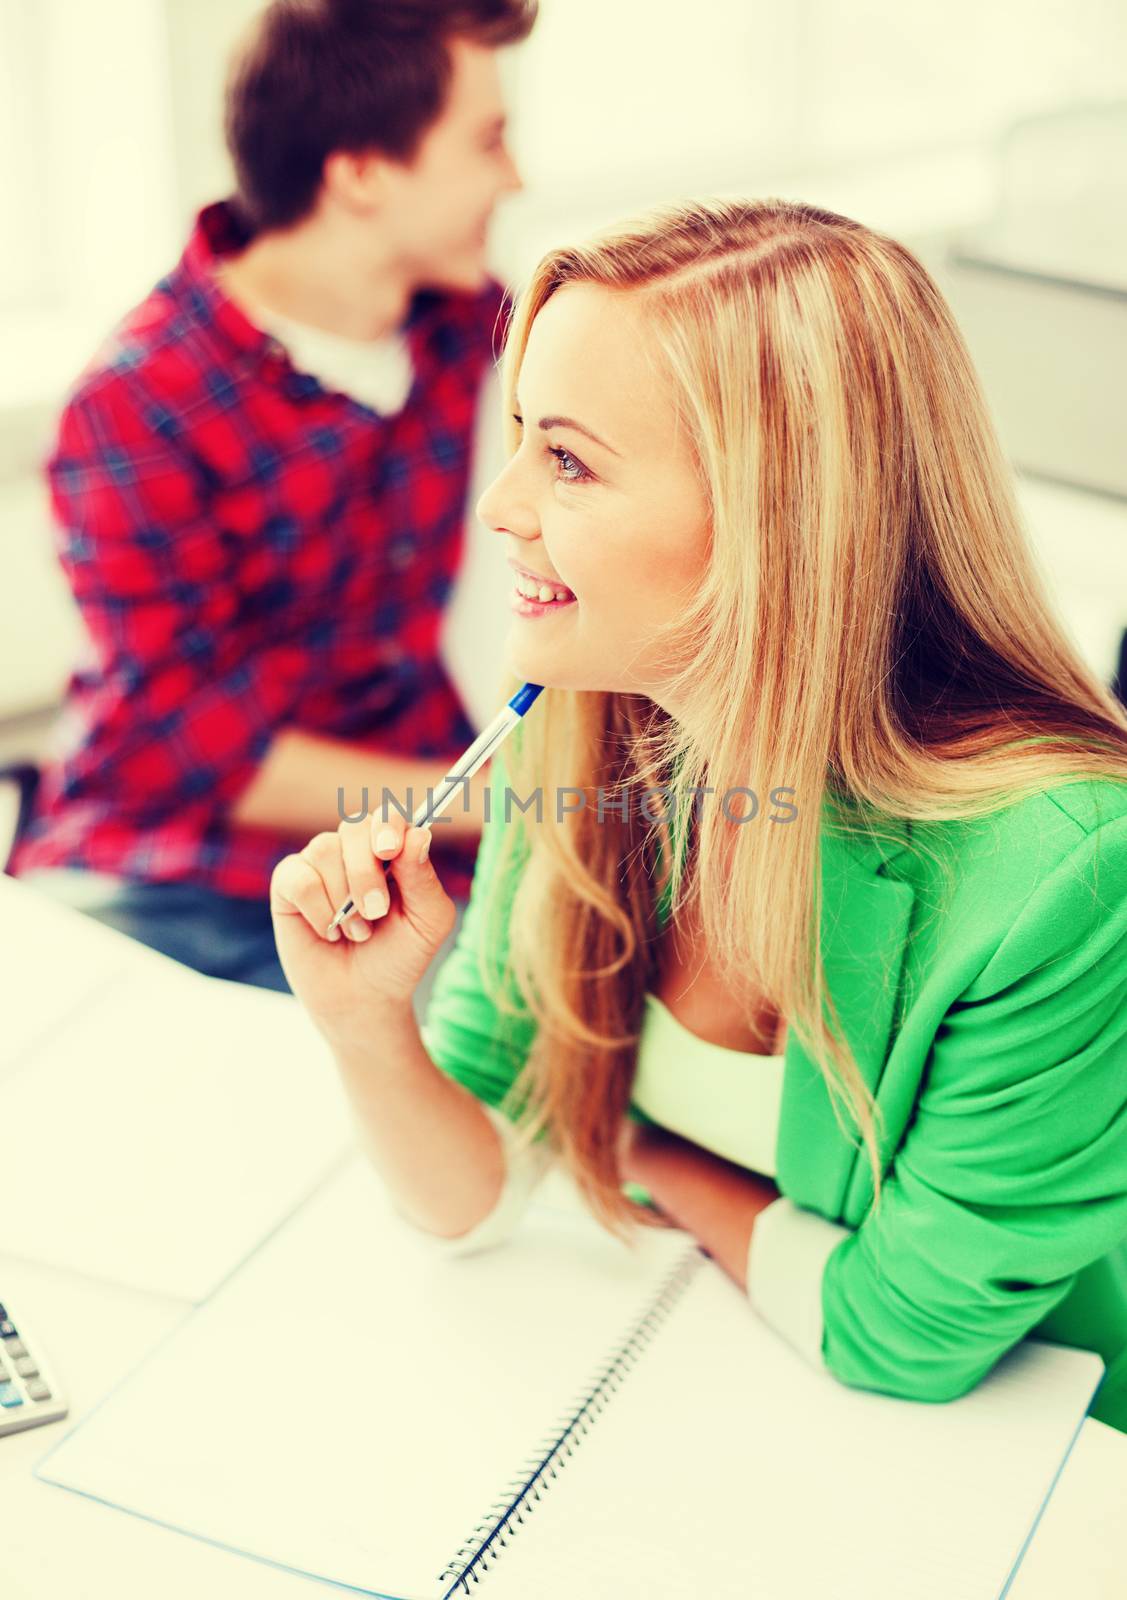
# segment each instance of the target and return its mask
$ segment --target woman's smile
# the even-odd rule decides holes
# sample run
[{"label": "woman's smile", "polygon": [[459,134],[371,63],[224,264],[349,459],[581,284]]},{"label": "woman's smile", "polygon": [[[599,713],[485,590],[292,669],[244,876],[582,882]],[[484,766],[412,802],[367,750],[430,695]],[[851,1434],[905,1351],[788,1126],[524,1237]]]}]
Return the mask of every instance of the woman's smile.
[{"label": "woman's smile", "polygon": [[518,615],[532,618],[567,609],[577,601],[574,593],[557,579],[535,573],[511,561],[515,576],[514,589],[511,598],[511,607]]},{"label": "woman's smile", "polygon": [[[510,600],[511,609],[519,616],[530,618],[540,617],[569,610],[571,606],[577,603],[575,595],[560,599],[550,597],[544,600],[527,595],[522,592],[519,585],[522,580],[518,579]],[[548,586],[543,586],[539,591],[541,595],[549,594]]]},{"label": "woman's smile", "polygon": [[[672,373],[654,341],[646,313],[633,298],[590,283],[569,283],[554,291],[535,316],[506,390],[508,457],[501,471],[477,501],[477,517],[505,540],[505,558],[514,572],[506,663],[515,676],[560,689],[644,694],[656,701],[675,672],[670,646],[689,598],[698,592],[709,560],[710,506]],[[541,622],[535,633],[517,622]]]}]

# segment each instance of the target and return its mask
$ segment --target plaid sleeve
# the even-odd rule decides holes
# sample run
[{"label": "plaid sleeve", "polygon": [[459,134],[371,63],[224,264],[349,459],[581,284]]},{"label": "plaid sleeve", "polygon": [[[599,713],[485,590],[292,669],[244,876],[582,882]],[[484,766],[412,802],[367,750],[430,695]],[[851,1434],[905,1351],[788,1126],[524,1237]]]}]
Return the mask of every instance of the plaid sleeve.
[{"label": "plaid sleeve", "polygon": [[269,642],[262,622],[249,628],[240,614],[238,546],[210,512],[207,470],[168,435],[168,413],[148,405],[121,381],[104,380],[75,395],[64,411],[47,469],[56,526],[56,549],[88,633],[101,713],[96,767],[78,777],[80,786],[106,796],[133,815],[164,816],[175,805],[213,812],[229,805],[253,775],[277,727],[284,721],[310,663],[299,642]]}]

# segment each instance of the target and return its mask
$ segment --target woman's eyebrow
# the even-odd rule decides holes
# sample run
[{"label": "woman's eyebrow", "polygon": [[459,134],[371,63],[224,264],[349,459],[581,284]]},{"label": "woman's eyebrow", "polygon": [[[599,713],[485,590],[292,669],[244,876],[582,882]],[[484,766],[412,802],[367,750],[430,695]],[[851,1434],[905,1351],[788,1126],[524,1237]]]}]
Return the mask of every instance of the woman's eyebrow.
[{"label": "woman's eyebrow", "polygon": [[[543,431],[548,431],[554,427],[569,428],[582,434],[612,454],[621,458],[621,454],[601,438],[575,419],[560,415],[552,415],[539,418],[538,427]],[[518,399],[514,399],[518,414],[522,413]]]}]

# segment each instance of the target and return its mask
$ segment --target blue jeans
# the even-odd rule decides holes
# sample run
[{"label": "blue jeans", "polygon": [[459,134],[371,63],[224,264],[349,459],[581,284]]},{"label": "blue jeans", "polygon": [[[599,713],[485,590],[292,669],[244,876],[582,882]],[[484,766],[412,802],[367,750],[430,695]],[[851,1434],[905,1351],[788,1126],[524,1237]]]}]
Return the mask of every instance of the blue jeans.
[{"label": "blue jeans", "polygon": [[[248,900],[189,883],[138,883],[78,868],[42,868],[20,875],[19,881],[75,908],[203,974],[291,993],[277,953],[268,898]],[[458,916],[452,933],[436,954],[415,995],[415,1013],[422,1022],[434,975],[450,950],[460,928],[466,902],[456,901]]]}]

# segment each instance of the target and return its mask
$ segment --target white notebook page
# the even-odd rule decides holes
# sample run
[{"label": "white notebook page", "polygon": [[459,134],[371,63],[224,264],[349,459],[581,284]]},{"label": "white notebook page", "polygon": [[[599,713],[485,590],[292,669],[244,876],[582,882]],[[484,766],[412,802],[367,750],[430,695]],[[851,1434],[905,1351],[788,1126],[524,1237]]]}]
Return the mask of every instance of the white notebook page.
[{"label": "white notebook page", "polygon": [[0,1081],[9,1068],[18,1065],[29,1049],[111,985],[136,974],[155,975],[182,968],[166,956],[79,911],[51,899],[46,893],[0,872]]},{"label": "white notebook page", "polygon": [[501,1249],[451,1259],[393,1213],[375,1171],[357,1156],[124,1383],[42,1461],[39,1476],[210,1540],[368,1593],[412,1597],[439,1594],[438,1575],[515,1473],[557,1423],[692,1243],[674,1230],[641,1230],[634,1248],[617,1241],[588,1217],[533,1205],[517,1235]]},{"label": "white notebook page", "polygon": [[698,1595],[728,1600],[998,1600],[1079,1426],[1103,1369],[1096,1355],[1026,1340],[969,1395],[944,1405],[910,1402],[850,1388],[811,1368],[765,1325],[719,1268],[708,1260],[574,1455],[471,1591],[486,1600],[551,1600],[581,1596],[586,1600],[679,1600]]},{"label": "white notebook page", "polygon": [[5,1206],[0,1225],[0,1246],[12,1253],[115,1283],[192,1301],[203,1300],[355,1147],[353,1124],[332,1056],[294,996],[203,976],[177,963],[137,959],[34,1042],[0,1079],[6,1127],[13,1133],[4,1143]]}]

